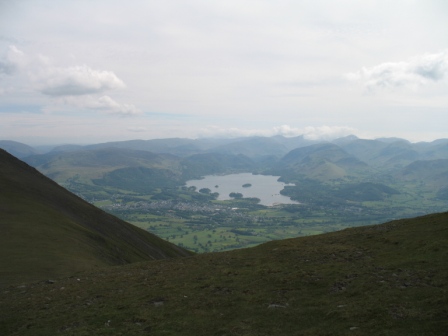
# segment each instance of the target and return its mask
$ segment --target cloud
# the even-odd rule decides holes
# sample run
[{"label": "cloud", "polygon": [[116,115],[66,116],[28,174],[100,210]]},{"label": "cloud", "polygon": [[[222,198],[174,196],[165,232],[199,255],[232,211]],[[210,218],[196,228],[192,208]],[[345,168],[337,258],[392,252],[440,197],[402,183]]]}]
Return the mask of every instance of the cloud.
[{"label": "cloud", "polygon": [[222,128],[215,126],[210,126],[200,131],[200,137],[236,137],[259,136],[270,136],[281,135],[287,137],[291,137],[303,135],[305,139],[314,140],[328,140],[328,141],[356,133],[356,129],[344,126],[322,126],[316,127],[310,126],[303,128],[297,128],[286,125],[282,125],[268,129],[253,129],[231,128]]},{"label": "cloud", "polygon": [[93,95],[88,95],[86,96],[72,96],[60,97],[54,100],[55,105],[47,107],[46,112],[51,112],[51,113],[62,110],[64,106],[71,108],[69,109],[75,108],[75,110],[83,109],[87,109],[101,111],[108,114],[112,114],[122,116],[133,116],[138,115],[142,113],[138,108],[131,104],[125,104],[119,103],[110,97],[106,95],[99,97],[99,98]]},{"label": "cloud", "polygon": [[388,62],[380,64],[371,68],[363,68],[359,71],[346,74],[346,78],[350,80],[363,82],[368,89],[381,88],[408,87],[414,88],[420,86],[433,82],[439,81],[448,76],[448,51],[444,51],[436,54],[425,54],[421,56],[415,57],[406,62]]},{"label": "cloud", "polygon": [[[96,70],[86,65],[79,65],[67,67],[58,67],[53,65],[50,59],[44,55],[27,55],[12,44],[0,59],[0,74],[10,75],[10,84],[15,76],[17,83],[21,83],[21,87],[25,87],[30,83],[33,91],[39,92],[51,98],[50,104],[43,108],[44,112],[54,112],[64,110],[71,110],[75,108],[85,108],[122,116],[131,116],[143,113],[134,105],[119,103],[104,93],[110,90],[121,89],[126,85],[113,72]],[[9,84],[8,88],[0,87],[0,96],[6,95],[9,91],[13,90]]]},{"label": "cloud", "polygon": [[200,138],[214,137],[219,138],[228,138],[226,137],[232,138],[252,136],[257,136],[264,135],[270,131],[262,130],[247,129],[237,128],[224,128],[212,125],[206,127],[199,130],[198,134]]},{"label": "cloud", "polygon": [[129,116],[141,114],[142,112],[133,105],[131,104],[121,104],[117,102],[108,96],[103,96],[98,99],[96,106],[92,106],[92,108],[108,111],[106,112],[110,113],[125,116]]},{"label": "cloud", "polygon": [[113,72],[107,71],[101,71],[92,69],[85,65],[80,66],[74,66],[65,68],[47,67],[40,72],[36,78],[39,84],[39,91],[45,95],[54,96],[73,96],[102,93],[108,90],[120,89],[125,87],[124,83]]},{"label": "cloud", "polygon": [[303,134],[303,129],[295,128],[288,125],[280,125],[282,126],[274,127],[273,129],[274,135],[281,135],[287,137],[291,137],[301,135]]},{"label": "cloud", "polygon": [[8,49],[4,56],[0,58],[0,74],[12,75],[18,71],[20,67],[24,64],[24,53],[14,46],[12,44]]},{"label": "cloud", "polygon": [[357,130],[353,128],[344,126],[320,126],[318,127],[308,126],[304,128],[295,128],[288,125],[282,125],[274,128],[275,135],[282,135],[286,137],[291,137],[296,136],[303,135],[305,139],[312,140],[328,140],[328,141],[353,134],[357,132]]},{"label": "cloud", "polygon": [[315,127],[309,126],[304,129],[303,135],[306,139],[313,140],[333,140],[342,137],[354,134],[356,131],[356,129],[344,126],[325,126]]}]

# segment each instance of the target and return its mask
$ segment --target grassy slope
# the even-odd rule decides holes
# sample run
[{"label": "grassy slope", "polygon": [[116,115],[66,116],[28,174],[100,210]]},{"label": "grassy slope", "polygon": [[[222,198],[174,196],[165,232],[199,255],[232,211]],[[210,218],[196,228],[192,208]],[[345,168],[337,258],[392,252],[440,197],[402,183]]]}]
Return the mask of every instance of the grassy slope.
[{"label": "grassy slope", "polygon": [[250,249],[198,255],[189,258],[166,260],[109,268],[99,272],[78,274],[74,277],[61,279],[54,283],[36,283],[0,291],[0,334],[5,335],[131,335],[387,335],[446,335],[448,328],[448,212],[412,219],[401,220],[375,226],[359,227],[322,235],[270,242]]},{"label": "grassy slope", "polygon": [[0,149],[0,230],[0,286],[23,281],[33,281],[70,274],[76,271],[88,269],[95,266],[116,265],[151,259],[158,259],[183,255],[187,252],[96,208],[72,194],[24,163]]}]

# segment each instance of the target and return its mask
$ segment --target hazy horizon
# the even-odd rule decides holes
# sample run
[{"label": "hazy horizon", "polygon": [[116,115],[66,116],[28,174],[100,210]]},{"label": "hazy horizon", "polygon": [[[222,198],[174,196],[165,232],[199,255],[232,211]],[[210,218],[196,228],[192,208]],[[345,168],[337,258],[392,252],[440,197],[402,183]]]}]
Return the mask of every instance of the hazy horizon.
[{"label": "hazy horizon", "polygon": [[117,1],[80,1],[19,0],[11,2],[0,1],[0,138],[38,145],[73,143],[85,144],[138,139],[267,136],[279,135],[290,136],[304,135],[312,139],[332,139],[353,134],[361,138],[399,137],[414,142],[448,138],[448,3],[442,0],[414,1],[357,1],[353,0],[300,2],[290,0],[272,1],[170,0],[162,2],[137,0],[125,3]]},{"label": "hazy horizon", "polygon": [[[141,141],[160,140],[164,140],[173,138],[184,139],[196,140],[211,139],[234,140],[255,137],[272,137],[277,135],[267,136],[259,135],[249,136],[240,136],[236,137],[226,136],[216,137],[212,136],[208,137],[176,137],[158,138],[148,139],[138,138],[123,140],[114,140],[99,142],[35,142],[19,141],[11,139],[0,139],[0,141],[13,141],[17,142],[37,148],[42,147],[49,147],[49,148],[58,146],[73,145],[84,146],[95,145],[105,143],[121,142],[130,141]],[[444,140],[448,138],[439,138],[426,141],[412,141],[408,139],[399,137],[392,137],[377,137],[369,138],[357,137],[358,139],[367,140],[378,140],[393,139],[409,141],[411,143],[427,142],[428,143],[439,140]],[[329,142],[346,137],[345,135],[341,137],[319,138],[314,138],[312,139],[305,137],[306,140],[314,140],[320,142]],[[290,138],[305,135],[301,135],[293,136],[289,136],[280,135],[286,138]],[[352,134],[351,134],[347,136],[357,136]]]}]

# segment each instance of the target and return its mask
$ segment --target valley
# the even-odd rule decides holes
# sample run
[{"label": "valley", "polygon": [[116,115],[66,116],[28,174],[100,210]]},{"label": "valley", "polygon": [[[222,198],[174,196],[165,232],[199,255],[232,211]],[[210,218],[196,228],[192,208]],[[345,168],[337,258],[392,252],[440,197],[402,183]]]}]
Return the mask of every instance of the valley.
[{"label": "valley", "polygon": [[415,1],[105,1],[0,1],[0,336],[448,336],[448,0]]},{"label": "valley", "polygon": [[[314,149],[293,167],[284,162],[279,166],[264,167],[266,175],[282,168],[281,180],[289,184],[281,193],[301,203],[267,207],[259,204],[258,199],[239,197],[219,201],[214,193],[184,185],[194,174],[178,157],[169,157],[169,162],[178,162],[177,170],[170,170],[157,155],[122,151],[109,150],[92,153],[84,150],[71,155],[53,153],[50,162],[41,156],[29,160],[43,160],[37,167],[60,183],[55,182],[4,151],[0,151],[1,218],[0,334],[5,335],[179,335],[344,335],[348,333],[355,335],[440,335],[447,330],[446,314],[447,300],[447,212],[383,222],[390,218],[445,209],[444,161],[431,164],[427,162],[404,166],[406,172],[413,172],[400,179],[401,168],[382,170],[355,162],[356,169],[349,171],[345,161],[336,165],[337,158],[317,162]],[[251,163],[251,168],[238,166],[243,162],[250,163],[249,159],[225,156],[216,167],[202,166],[203,171],[220,170],[220,174],[263,170],[262,166]],[[307,176],[299,172],[306,172],[308,161],[314,165]],[[82,199],[62,188],[59,184],[76,192]],[[115,214],[133,224],[121,220],[109,213]],[[194,254],[187,250],[210,253]],[[431,174],[427,167],[436,167]]]},{"label": "valley", "polygon": [[[25,160],[69,190],[93,204],[121,218],[162,238],[196,252],[222,251],[253,246],[266,241],[331,232],[354,226],[374,224],[398,218],[411,217],[447,210],[446,200],[443,196],[448,187],[448,141],[440,140],[430,143],[413,144],[401,139],[366,140],[350,137],[319,143],[300,138],[255,138],[216,141],[177,139],[166,139],[100,144],[68,151],[60,150],[41,155],[28,156]],[[251,174],[249,173],[280,176],[279,181],[285,185],[281,196],[300,204],[280,204],[273,206],[264,206],[254,197],[222,200],[216,194],[220,190],[212,184],[200,192],[194,188],[189,188],[187,182],[208,175]],[[240,192],[246,194],[253,186]],[[238,184],[248,183],[243,178]]]},{"label": "valley", "polygon": [[315,196],[318,201],[312,203],[281,205],[270,207],[261,206],[252,199],[244,199],[225,201],[204,198],[199,202],[193,198],[197,195],[181,189],[171,191],[171,195],[176,195],[176,200],[148,200],[127,194],[116,194],[113,199],[94,202],[94,204],[130,223],[145,229],[169,241],[196,252],[224,251],[229,249],[249,247],[267,241],[332,232],[354,226],[375,224],[398,218],[409,217],[446,210],[446,201],[434,201],[434,192],[409,188],[413,193],[394,195],[380,201],[349,202],[339,203],[334,200],[325,201],[326,194]]},{"label": "valley", "polygon": [[[61,146],[41,155],[19,145],[25,161],[72,192],[96,206],[162,238],[196,252],[222,251],[253,246],[266,241],[331,232],[355,226],[381,223],[390,220],[443,211],[447,210],[448,178],[448,140],[443,139],[427,143],[413,143],[397,138],[371,140],[361,139],[351,136],[328,142],[311,141],[301,137],[289,138],[277,136],[230,139],[168,139],[127,141],[86,146]],[[225,182],[217,182],[196,188],[188,184],[190,180],[197,180],[209,175],[228,176],[249,176],[253,173],[280,177],[278,183],[284,186],[279,195],[293,204],[262,205],[256,197],[243,195],[255,189],[256,184],[243,178],[238,182],[239,190],[224,189]],[[221,199],[233,191],[238,198]],[[218,197],[220,189],[227,191]]]}]

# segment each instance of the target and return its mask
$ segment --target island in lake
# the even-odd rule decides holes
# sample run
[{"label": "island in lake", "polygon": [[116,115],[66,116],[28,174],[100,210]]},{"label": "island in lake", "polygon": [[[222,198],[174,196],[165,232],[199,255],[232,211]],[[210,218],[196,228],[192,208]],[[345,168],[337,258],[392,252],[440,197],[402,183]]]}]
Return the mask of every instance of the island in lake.
[{"label": "island in lake", "polygon": [[243,183],[242,187],[247,188],[252,186],[252,184],[248,183],[244,184]]}]

